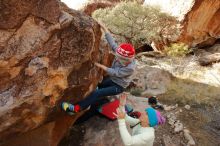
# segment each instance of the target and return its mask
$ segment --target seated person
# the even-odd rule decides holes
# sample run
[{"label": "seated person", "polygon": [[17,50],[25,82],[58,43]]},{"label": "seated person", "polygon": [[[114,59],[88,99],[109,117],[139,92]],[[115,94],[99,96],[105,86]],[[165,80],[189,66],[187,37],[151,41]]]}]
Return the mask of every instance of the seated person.
[{"label": "seated person", "polygon": [[[120,106],[117,110],[117,112],[116,116],[118,117],[119,129],[122,140],[125,146],[153,146],[154,141],[155,137],[154,126],[159,125],[165,123],[165,118],[161,116],[160,112],[152,108],[146,108],[145,111],[141,112],[141,114],[138,119],[130,117],[125,113],[124,106],[126,102],[126,96],[124,95],[122,95],[120,99]],[[127,122],[132,128],[132,136],[128,131],[126,125]]]}]

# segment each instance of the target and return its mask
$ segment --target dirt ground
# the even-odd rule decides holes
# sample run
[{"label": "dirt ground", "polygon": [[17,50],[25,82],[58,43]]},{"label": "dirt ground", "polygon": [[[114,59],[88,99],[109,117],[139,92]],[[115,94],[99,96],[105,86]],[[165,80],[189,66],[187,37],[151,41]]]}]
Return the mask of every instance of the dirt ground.
[{"label": "dirt ground", "polygon": [[[185,128],[189,129],[191,133],[190,133],[194,140],[197,146],[220,146],[220,111],[215,110],[209,107],[204,108],[198,107],[193,107],[189,110],[184,109],[184,107],[179,107],[175,109],[175,110],[167,112],[165,111],[163,112],[165,115],[171,112],[176,112],[182,109],[181,113],[176,114],[178,120],[183,123],[184,127]],[[187,146],[187,142],[184,136],[183,132],[176,133],[175,134],[173,129],[167,122],[165,125],[161,126],[156,129],[156,135],[155,146],[160,146],[163,140],[163,135],[168,135],[173,143],[178,146]]]}]

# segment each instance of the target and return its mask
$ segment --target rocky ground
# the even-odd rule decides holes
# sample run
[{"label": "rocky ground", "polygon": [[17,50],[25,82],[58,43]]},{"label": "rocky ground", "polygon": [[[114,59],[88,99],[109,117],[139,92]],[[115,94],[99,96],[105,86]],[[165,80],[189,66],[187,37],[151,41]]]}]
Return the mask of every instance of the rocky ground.
[{"label": "rocky ground", "polygon": [[182,105],[178,106],[178,108],[175,104],[174,106],[169,106],[174,108],[171,108],[166,111],[162,112],[166,115],[167,121],[167,123],[163,126],[159,127],[156,131],[156,137],[155,146],[159,145],[162,143],[167,142],[166,146],[170,146],[169,142],[169,138],[173,145],[182,146],[194,145],[203,146],[219,146],[220,144],[220,138],[219,140],[220,132],[220,121],[219,114],[220,116],[220,111],[213,108],[208,107],[196,106]]},{"label": "rocky ground", "polygon": [[[167,120],[166,124],[156,128],[156,137],[155,141],[154,146],[187,146],[191,145],[206,146],[220,146],[220,111],[209,107],[202,107],[186,105],[171,105],[163,100],[163,102],[170,106],[165,106],[165,110],[161,111],[165,116]],[[117,121],[110,121],[104,117],[96,115],[85,122],[71,127],[69,135],[61,141],[60,146],[119,146],[123,146],[118,129]],[[147,99],[133,96],[130,96],[128,102],[133,105],[136,109],[140,110],[147,106]],[[134,105],[134,101],[136,101]]]}]

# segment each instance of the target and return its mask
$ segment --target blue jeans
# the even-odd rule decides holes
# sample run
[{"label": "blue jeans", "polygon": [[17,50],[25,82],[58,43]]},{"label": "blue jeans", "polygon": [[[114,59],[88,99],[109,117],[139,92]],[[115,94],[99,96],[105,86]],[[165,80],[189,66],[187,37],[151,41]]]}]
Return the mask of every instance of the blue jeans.
[{"label": "blue jeans", "polygon": [[116,95],[122,93],[124,90],[124,88],[120,86],[115,83],[109,78],[105,78],[98,86],[98,87],[99,88],[94,91],[88,96],[83,100],[78,103],[81,109],[81,110],[85,109],[89,106],[97,102],[102,97]]}]

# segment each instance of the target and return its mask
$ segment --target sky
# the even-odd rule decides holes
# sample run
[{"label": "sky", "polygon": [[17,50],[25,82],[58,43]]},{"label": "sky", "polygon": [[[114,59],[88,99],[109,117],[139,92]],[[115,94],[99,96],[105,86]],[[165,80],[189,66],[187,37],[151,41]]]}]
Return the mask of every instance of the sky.
[{"label": "sky", "polygon": [[89,0],[60,0],[63,2],[67,4],[67,6],[73,9],[78,9],[87,1]]},{"label": "sky", "polygon": [[159,5],[162,11],[168,13],[173,16],[177,17],[179,21],[181,21],[185,18],[185,14],[187,14],[194,4],[195,2],[195,0],[178,0],[178,3],[177,1],[176,3],[177,0],[145,0],[144,4],[147,5]]}]

